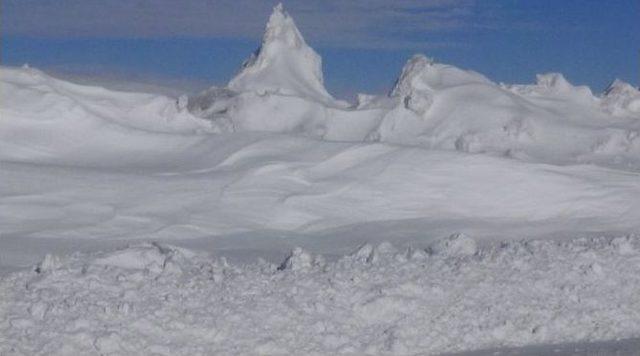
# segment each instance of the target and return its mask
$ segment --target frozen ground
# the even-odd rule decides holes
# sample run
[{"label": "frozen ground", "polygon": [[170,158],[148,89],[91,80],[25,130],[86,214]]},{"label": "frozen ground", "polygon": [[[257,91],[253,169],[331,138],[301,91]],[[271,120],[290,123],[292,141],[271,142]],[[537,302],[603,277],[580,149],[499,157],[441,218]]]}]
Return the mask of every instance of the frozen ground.
[{"label": "frozen ground", "polygon": [[192,97],[118,91],[59,80],[31,67],[0,69],[0,354],[174,354],[332,353],[407,354],[499,349],[507,354],[566,353],[602,349],[610,353],[636,349],[640,335],[640,270],[640,91],[617,80],[602,94],[593,94],[589,88],[572,86],[560,73],[539,75],[534,85],[495,84],[482,75],[415,56],[408,61],[389,95],[360,95],[356,104],[334,99],[322,85],[321,59],[305,42],[292,19],[278,6],[269,20],[262,45],[225,88],[212,88]]}]

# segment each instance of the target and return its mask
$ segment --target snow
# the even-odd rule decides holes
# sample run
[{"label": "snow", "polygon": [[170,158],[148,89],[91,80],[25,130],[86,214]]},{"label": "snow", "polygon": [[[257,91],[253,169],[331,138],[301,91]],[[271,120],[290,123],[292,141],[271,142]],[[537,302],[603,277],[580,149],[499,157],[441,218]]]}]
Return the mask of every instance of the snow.
[{"label": "snow", "polygon": [[[582,165],[566,167],[527,163],[495,157],[389,146],[380,144],[329,143],[288,136],[234,134],[213,137],[198,143],[196,151],[164,153],[164,148],[151,153],[146,168],[130,161],[141,156],[95,163],[99,168],[45,166],[8,162],[3,163],[0,180],[7,183],[0,188],[0,216],[5,234],[34,237],[106,239],[115,238],[188,239],[250,231],[272,230],[302,234],[320,234],[336,228],[394,221],[413,221],[425,221],[417,230],[442,236],[437,230],[446,224],[476,235],[507,236],[526,224],[525,236],[543,236],[558,232],[545,230],[553,224],[576,233],[605,233],[640,230],[640,180],[638,174]],[[167,137],[165,147],[177,147]],[[493,231],[495,225],[501,225],[500,231]]]},{"label": "snow", "polygon": [[292,19],[283,8],[281,3],[274,8],[267,24],[261,47],[243,64],[243,68],[229,83],[229,88],[235,91],[252,91],[260,94],[271,93],[301,96],[326,102],[334,100],[324,87],[320,56],[311,48],[307,44]]},{"label": "snow", "polygon": [[1,67],[0,71],[2,106],[0,110],[2,121],[0,128],[0,159],[7,161],[50,163],[82,163],[86,165],[98,164],[102,160],[116,160],[125,155],[163,150],[168,153],[177,147],[163,147],[168,135],[175,144],[181,147],[194,139],[178,136],[205,130],[211,126],[176,106],[176,99],[152,94],[109,91],[99,87],[86,86],[58,80],[32,68],[15,68]]},{"label": "snow", "polygon": [[167,245],[141,244],[109,252],[70,255],[51,268],[18,272],[0,281],[0,353],[40,355],[105,353],[126,354],[154,353],[161,355],[224,354],[403,354],[451,352],[495,347],[605,340],[637,336],[640,329],[640,246],[636,237],[577,239],[562,242],[534,241],[500,243],[473,250],[470,237],[455,237],[434,243],[450,247],[443,249],[400,249],[388,243],[361,246],[357,251],[329,262],[302,249],[295,249],[280,266],[262,261],[246,264],[231,264],[225,260]]},{"label": "snow", "polygon": [[[640,130],[640,115],[635,100],[640,97],[636,88],[618,83],[601,96],[594,96],[588,87],[571,85],[560,73],[538,75],[535,85],[498,85],[480,74],[437,63],[419,54],[407,62],[389,96],[360,96],[357,104],[349,106],[320,94],[310,97],[299,90],[296,95],[273,91],[235,93],[231,91],[210,90],[189,99],[195,115],[209,120],[222,131],[261,131],[302,134],[309,137],[332,141],[384,142],[398,145],[487,154],[538,163],[563,164],[586,163],[636,171],[640,169],[640,142],[637,137]],[[280,73],[296,66],[281,65],[268,73]],[[282,74],[277,77],[298,81],[301,76],[296,74]],[[306,79],[308,86],[321,87],[321,80]],[[281,50],[280,55],[291,61],[303,61]],[[235,79],[230,82],[230,88],[234,88]]]},{"label": "snow", "polygon": [[603,99],[603,107],[614,116],[631,116],[640,114],[640,90],[631,86],[631,85],[620,80],[615,79],[605,92]]},{"label": "snow", "polygon": [[57,79],[35,68],[0,68],[0,354],[241,354],[314,353],[399,354],[452,352],[526,345],[603,341],[640,337],[638,285],[640,214],[640,91],[616,79],[602,95],[572,84],[559,73],[539,74],[534,85],[497,84],[479,73],[436,62],[421,54],[410,58],[387,95],[360,94],[354,104],[335,99],[324,89],[320,56],[308,46],[291,17],[278,5],[269,19],[261,46],[226,87],[212,87],[197,95],[172,97],[155,93],[115,90]]}]

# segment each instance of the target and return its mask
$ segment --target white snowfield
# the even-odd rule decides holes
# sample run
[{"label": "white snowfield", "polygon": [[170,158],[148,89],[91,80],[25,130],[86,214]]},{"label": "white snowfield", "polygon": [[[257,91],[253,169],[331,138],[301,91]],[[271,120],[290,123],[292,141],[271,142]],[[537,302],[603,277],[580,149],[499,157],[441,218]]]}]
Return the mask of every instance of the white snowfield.
[{"label": "white snowfield", "polygon": [[[409,59],[389,95],[359,95],[356,104],[334,99],[324,87],[320,56],[308,46],[289,15],[278,5],[268,22],[262,45],[226,87],[213,87],[195,96],[174,98],[157,94],[116,91],[59,80],[33,68],[0,67],[0,271],[0,354],[216,354],[343,353],[395,354],[436,353],[515,345],[576,342],[640,337],[638,237],[640,233],[640,90],[617,80],[602,94],[594,95],[588,87],[573,86],[560,73],[538,75],[536,85],[497,85],[481,74],[438,63],[420,54]],[[295,246],[302,246],[280,270],[266,262],[255,262],[255,255],[273,260]],[[185,250],[184,246],[230,257],[230,264]],[[366,247],[353,256],[347,254],[363,242],[377,243],[388,240],[396,246]],[[61,255],[46,257],[36,272],[23,269],[40,261],[47,251]],[[132,241],[140,243],[118,252],[101,252]]]}]

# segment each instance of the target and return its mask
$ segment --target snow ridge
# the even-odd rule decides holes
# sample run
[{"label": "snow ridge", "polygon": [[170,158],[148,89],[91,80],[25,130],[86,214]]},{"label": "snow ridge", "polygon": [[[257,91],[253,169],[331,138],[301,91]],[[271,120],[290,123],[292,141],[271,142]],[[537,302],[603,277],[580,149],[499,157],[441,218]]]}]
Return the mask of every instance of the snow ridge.
[{"label": "snow ridge", "polygon": [[331,98],[322,84],[321,59],[304,41],[292,18],[278,5],[274,9],[266,28],[261,48],[245,64],[242,70],[229,84],[228,88],[213,88],[189,99],[190,109],[194,115],[210,120],[218,131],[262,131],[299,134],[325,140],[361,142],[380,141],[398,145],[496,155],[520,160],[564,165],[582,163],[595,164],[636,171],[640,170],[640,96],[635,88],[617,82],[602,96],[595,96],[587,86],[574,86],[560,73],[539,74],[533,85],[498,85],[479,73],[436,62],[421,54],[413,56],[403,68],[393,88],[388,95],[358,95],[358,102],[352,105]]}]

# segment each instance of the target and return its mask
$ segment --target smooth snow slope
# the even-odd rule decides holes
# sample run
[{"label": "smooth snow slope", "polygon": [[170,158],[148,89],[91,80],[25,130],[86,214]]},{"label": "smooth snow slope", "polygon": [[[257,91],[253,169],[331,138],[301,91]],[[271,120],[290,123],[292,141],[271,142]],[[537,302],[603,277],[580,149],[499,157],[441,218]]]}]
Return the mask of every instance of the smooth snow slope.
[{"label": "smooth snow slope", "polygon": [[484,225],[501,224],[503,228],[494,235],[508,235],[510,227],[528,224],[527,236],[549,234],[545,227],[555,225],[574,233],[640,231],[640,179],[638,174],[587,166],[562,167],[540,164],[528,164],[501,158],[369,144],[322,143],[295,137],[232,135],[212,138],[200,145],[211,150],[208,156],[183,156],[165,166],[133,169],[129,160],[96,163],[112,166],[93,171],[77,168],[45,167],[4,162],[0,177],[5,184],[1,187],[0,214],[4,234],[38,237],[133,238],[192,238],[246,231],[277,230],[310,233],[347,225],[423,218],[431,222],[422,227],[424,233],[437,228],[445,221],[458,220],[457,229],[473,233],[478,220]]},{"label": "smooth snow slope", "polygon": [[[72,163],[88,165],[100,165],[100,161],[127,160],[143,160],[131,156],[139,154],[149,156],[154,153],[171,156],[173,151],[194,141],[193,134],[210,126],[178,107],[175,99],[152,94],[133,93],[110,91],[103,88],[74,84],[53,78],[34,68],[13,68],[1,67],[0,72],[0,158],[5,161],[16,161],[38,163]],[[174,146],[167,146],[168,141]]]}]

